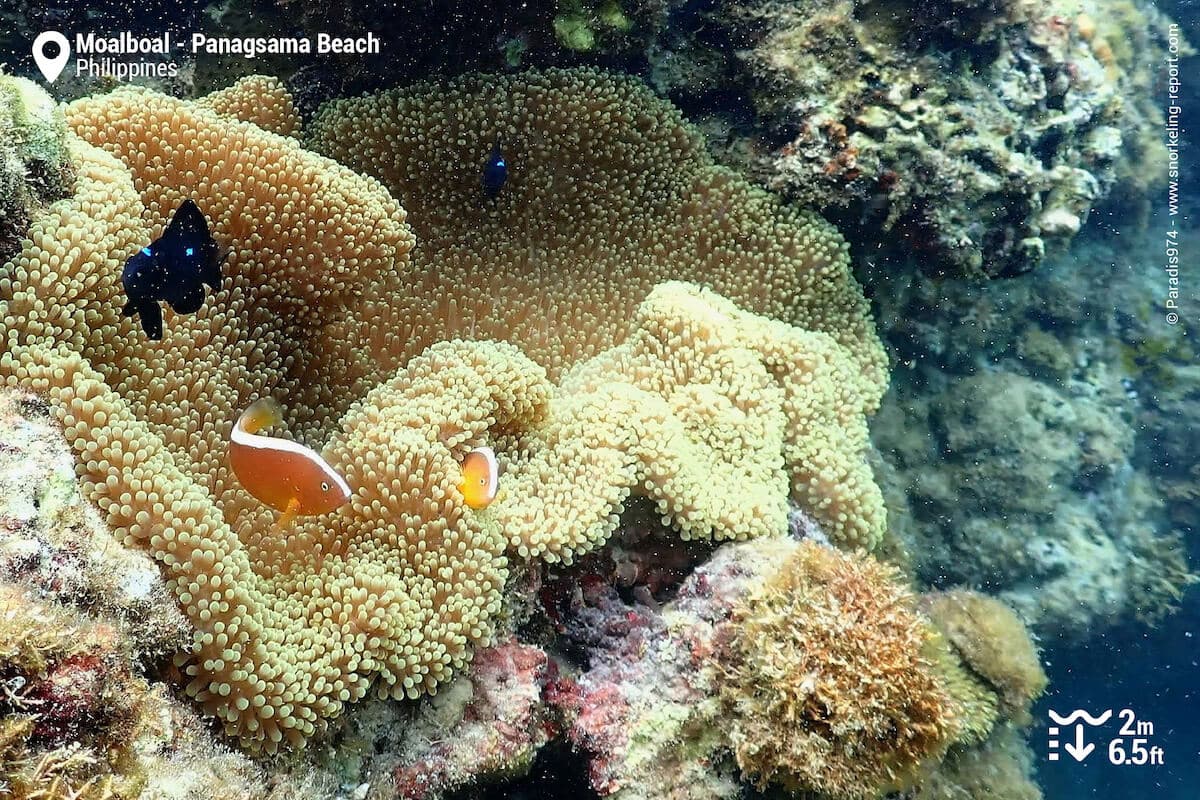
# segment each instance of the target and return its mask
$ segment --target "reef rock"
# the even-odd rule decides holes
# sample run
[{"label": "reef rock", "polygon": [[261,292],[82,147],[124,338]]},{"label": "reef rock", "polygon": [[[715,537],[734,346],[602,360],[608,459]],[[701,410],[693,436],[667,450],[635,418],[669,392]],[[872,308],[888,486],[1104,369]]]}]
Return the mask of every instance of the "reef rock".
[{"label": "reef rock", "polygon": [[[938,0],[915,15],[880,0],[723,0],[701,4],[670,0],[577,0],[464,7],[458,0],[444,0],[437,16],[380,2],[334,3],[288,0],[280,4],[310,30],[356,34],[368,27],[406,43],[370,59],[335,57],[298,74],[291,84],[305,95],[328,96],[330,84],[351,95],[406,75],[455,74],[465,69],[505,70],[521,64],[597,64],[638,74],[697,119],[721,160],[741,166],[769,186],[833,219],[865,253],[902,253],[918,257],[932,274],[985,278],[1021,274],[1071,241],[1097,207],[1142,214],[1165,172],[1156,71],[1167,49],[1168,21],[1151,0]],[[1181,34],[1179,53],[1194,53]]]},{"label": "reef rock", "polygon": [[978,278],[1016,275],[1034,268],[1048,251],[1060,251],[1078,233],[1092,209],[1107,202],[1134,212],[1162,182],[1166,161],[1159,135],[1163,114],[1154,99],[1156,69],[1166,51],[1167,25],[1160,12],[1146,0],[1090,0],[1086,3],[944,0],[913,15],[876,0],[834,2],[723,1],[705,15],[704,38],[678,37],[654,57],[675,67],[658,72],[662,91],[703,98],[705,81],[691,87],[678,63],[694,61],[696,72],[712,72],[705,58],[691,51],[712,52],[713,29],[724,33],[722,45],[737,56],[721,73],[725,82],[745,88],[759,117],[750,126],[713,115],[710,130],[732,159],[747,166],[772,188],[831,215],[865,252],[897,251],[917,257],[931,274]]},{"label": "reef rock", "polygon": [[1077,256],[1057,261],[1049,271],[986,287],[916,277],[882,302],[883,328],[903,365],[872,431],[895,534],[906,543],[918,579],[941,588],[964,585],[1003,596],[1046,641],[1084,638],[1134,617],[1151,622],[1174,608],[1193,579],[1184,534],[1194,509],[1195,457],[1186,450],[1196,382],[1189,370],[1195,357],[1185,326],[1169,327],[1149,301],[1160,290],[1149,244],[1136,237],[1129,244],[1080,242]]},{"label": "reef rock", "polygon": [[[814,542],[782,538],[721,546],[679,586],[677,595],[663,607],[625,600],[608,582],[587,580],[563,616],[563,639],[584,656],[586,667],[559,680],[546,695],[564,713],[567,736],[588,759],[592,788],[601,795],[622,798],[715,798],[740,796],[745,782],[842,798],[874,798],[887,789],[909,788],[953,746],[967,751],[986,736],[999,717],[994,712],[978,729],[966,694],[953,684],[964,672],[965,650],[934,657],[943,642],[894,572],[868,556],[845,554]],[[1013,645],[1029,656],[1020,667],[1041,674],[1027,631],[1014,619],[1013,634],[975,629],[976,652],[994,652]],[[975,695],[995,708],[1000,690],[993,684],[974,683]],[[992,659],[986,663],[993,675],[1012,676],[1021,672]],[[1028,694],[1039,695],[1045,676]]]},{"label": "reef rock", "polygon": [[66,127],[61,109],[33,80],[7,75],[0,68],[0,263],[17,253],[26,229],[34,217],[50,203],[67,195],[71,192],[74,170],[66,149]]}]

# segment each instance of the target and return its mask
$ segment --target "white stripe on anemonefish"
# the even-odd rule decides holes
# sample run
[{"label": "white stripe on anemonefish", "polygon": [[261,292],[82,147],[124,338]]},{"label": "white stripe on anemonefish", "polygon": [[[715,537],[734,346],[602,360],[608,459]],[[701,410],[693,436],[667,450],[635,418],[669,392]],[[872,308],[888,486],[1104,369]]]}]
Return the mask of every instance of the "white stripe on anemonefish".
[{"label": "white stripe on anemonefish", "polygon": [[493,449],[487,446],[476,448],[473,452],[481,454],[484,458],[488,468],[488,478],[487,493],[489,497],[494,497],[498,490],[499,469],[497,458]]}]

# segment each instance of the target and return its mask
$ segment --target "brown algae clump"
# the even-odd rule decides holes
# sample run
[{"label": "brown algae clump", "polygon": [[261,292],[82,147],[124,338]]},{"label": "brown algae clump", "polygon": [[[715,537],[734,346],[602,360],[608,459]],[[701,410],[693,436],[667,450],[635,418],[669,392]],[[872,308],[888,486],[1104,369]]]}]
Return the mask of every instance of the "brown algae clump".
[{"label": "brown algae clump", "polygon": [[929,594],[922,598],[921,606],[957,654],[966,668],[992,688],[998,697],[1005,715],[1020,723],[1028,723],[1031,704],[1043,693],[1048,681],[1028,629],[1011,608],[996,598],[965,589]]},{"label": "brown algae clump", "polygon": [[845,553],[806,541],[735,609],[733,633],[720,656],[724,671],[719,693],[731,726],[730,737],[738,764],[747,775],[761,783],[778,783],[791,790],[808,790],[844,800],[874,798],[885,791],[910,787],[926,761],[940,757],[956,734],[955,708],[934,665],[923,656],[933,633],[916,609],[913,596],[898,580],[897,572],[868,556]]}]

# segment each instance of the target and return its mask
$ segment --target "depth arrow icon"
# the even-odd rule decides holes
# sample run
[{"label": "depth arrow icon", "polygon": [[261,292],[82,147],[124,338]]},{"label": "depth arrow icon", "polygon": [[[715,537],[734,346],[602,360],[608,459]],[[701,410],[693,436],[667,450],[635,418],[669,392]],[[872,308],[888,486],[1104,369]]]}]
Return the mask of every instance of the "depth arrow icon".
[{"label": "depth arrow icon", "polygon": [[1095,749],[1095,745],[1090,743],[1085,745],[1084,736],[1084,726],[1080,723],[1076,728],[1075,743],[1068,742],[1064,748],[1069,754],[1079,762],[1081,762]]}]

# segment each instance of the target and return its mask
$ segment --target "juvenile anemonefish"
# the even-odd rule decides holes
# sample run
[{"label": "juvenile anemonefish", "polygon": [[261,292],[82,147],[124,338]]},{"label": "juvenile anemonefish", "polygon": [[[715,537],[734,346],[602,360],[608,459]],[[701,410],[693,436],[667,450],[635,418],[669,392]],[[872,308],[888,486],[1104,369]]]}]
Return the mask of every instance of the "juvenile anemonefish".
[{"label": "juvenile anemonefish", "polygon": [[244,488],[259,500],[283,513],[275,525],[276,530],[283,528],[294,516],[323,514],[333,511],[349,500],[352,491],[345,480],[316,452],[298,443],[284,439],[257,435],[257,431],[282,420],[279,404],[269,398],[263,398],[250,405],[240,416],[232,431],[229,448],[229,464]]},{"label": "juvenile anemonefish", "polygon": [[469,452],[462,462],[462,476],[459,488],[468,506],[477,510],[485,508],[497,497],[499,481],[499,466],[494,450],[484,445]]}]

